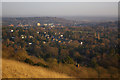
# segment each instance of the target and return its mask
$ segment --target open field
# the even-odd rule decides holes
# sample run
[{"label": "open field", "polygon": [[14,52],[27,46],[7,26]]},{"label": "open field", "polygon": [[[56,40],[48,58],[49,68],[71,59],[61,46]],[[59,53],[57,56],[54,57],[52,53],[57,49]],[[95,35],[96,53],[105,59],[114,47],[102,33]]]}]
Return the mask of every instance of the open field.
[{"label": "open field", "polygon": [[[108,78],[112,77],[114,78],[118,78],[119,75],[118,70],[119,69],[113,68],[111,66],[110,70],[105,69],[99,66],[95,69],[97,70],[90,68],[85,67],[75,68],[75,67],[71,65],[67,65],[59,64],[58,67],[54,65],[52,63],[50,67],[53,68],[52,69],[48,68],[46,68],[38,66],[34,66],[21,62],[13,60],[3,59],[2,60],[2,77],[5,78],[70,78],[74,76],[76,77],[83,78],[99,78],[97,77],[104,78]],[[55,67],[51,67],[52,66],[52,65]],[[98,73],[99,71],[99,75]]]},{"label": "open field", "polygon": [[29,65],[18,61],[9,60],[5,59],[2,59],[2,77],[5,78],[70,78],[70,77],[64,74],[56,73],[58,72],[51,71],[45,68],[34,66]]}]

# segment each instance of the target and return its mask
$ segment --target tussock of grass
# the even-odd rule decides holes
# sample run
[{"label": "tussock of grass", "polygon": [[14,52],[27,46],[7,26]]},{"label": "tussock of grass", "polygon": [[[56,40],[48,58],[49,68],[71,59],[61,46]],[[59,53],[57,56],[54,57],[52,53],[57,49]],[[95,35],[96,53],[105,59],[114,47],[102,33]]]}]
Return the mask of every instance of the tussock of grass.
[{"label": "tussock of grass", "polygon": [[2,59],[2,77],[5,78],[70,78],[70,77],[64,74],[59,73],[52,71],[51,71],[47,69],[42,67],[33,66],[17,61],[15,61],[6,59]]}]

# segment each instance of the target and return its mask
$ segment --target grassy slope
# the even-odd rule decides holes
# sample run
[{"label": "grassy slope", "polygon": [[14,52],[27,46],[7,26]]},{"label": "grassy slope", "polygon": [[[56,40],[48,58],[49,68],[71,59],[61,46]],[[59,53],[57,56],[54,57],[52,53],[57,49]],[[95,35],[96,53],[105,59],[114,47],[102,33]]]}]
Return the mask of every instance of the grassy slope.
[{"label": "grassy slope", "polygon": [[34,66],[29,65],[18,61],[9,60],[5,59],[2,59],[2,77],[5,78],[66,78],[70,77],[64,74],[62,74],[55,72],[51,71],[45,68]]},{"label": "grassy slope", "polygon": [[[51,68],[46,68],[48,69],[38,66],[40,67],[34,66],[32,66],[28,64],[13,60],[3,59],[2,60],[2,74],[3,78],[67,78],[70,76],[73,76],[81,78],[97,78],[98,76],[101,78],[110,78],[112,76],[114,78],[118,78],[119,75],[118,70],[117,68],[112,67],[109,69],[108,70],[102,67],[98,66],[96,69],[96,70],[91,68],[84,67],[76,68],[74,65],[56,64],[57,63],[53,64],[54,63],[49,64],[49,67]],[[98,74],[97,70],[98,71],[99,71],[99,75]],[[67,76],[68,74],[69,76]],[[109,72],[111,73],[108,73]]]}]

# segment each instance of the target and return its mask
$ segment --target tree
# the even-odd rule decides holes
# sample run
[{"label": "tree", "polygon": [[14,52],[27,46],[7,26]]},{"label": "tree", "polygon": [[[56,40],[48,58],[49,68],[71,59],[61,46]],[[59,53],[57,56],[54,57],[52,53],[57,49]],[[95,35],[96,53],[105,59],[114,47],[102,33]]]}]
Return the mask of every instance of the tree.
[{"label": "tree", "polygon": [[62,60],[63,63],[72,64],[74,63],[73,59],[68,56],[66,58]]}]

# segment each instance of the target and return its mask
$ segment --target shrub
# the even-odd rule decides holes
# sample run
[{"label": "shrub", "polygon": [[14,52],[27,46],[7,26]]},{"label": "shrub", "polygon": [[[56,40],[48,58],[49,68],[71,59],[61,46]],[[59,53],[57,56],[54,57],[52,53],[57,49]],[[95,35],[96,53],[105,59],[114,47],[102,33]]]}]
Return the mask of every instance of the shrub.
[{"label": "shrub", "polygon": [[73,59],[68,56],[66,58],[62,60],[63,63],[72,64],[74,63]]},{"label": "shrub", "polygon": [[48,58],[47,61],[49,63],[53,63],[57,64],[57,59],[55,58]]},{"label": "shrub", "polygon": [[15,51],[15,53],[13,57],[17,60],[22,61],[23,61],[27,58],[29,57],[29,56],[26,51],[25,49],[17,49],[19,50]]},{"label": "shrub", "polygon": [[25,62],[32,65],[34,64],[34,62],[28,58],[27,58],[23,61]]},{"label": "shrub", "polygon": [[40,66],[48,68],[48,65],[46,65],[42,63],[39,62],[33,65],[38,66]]}]

